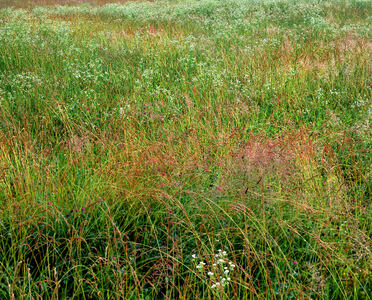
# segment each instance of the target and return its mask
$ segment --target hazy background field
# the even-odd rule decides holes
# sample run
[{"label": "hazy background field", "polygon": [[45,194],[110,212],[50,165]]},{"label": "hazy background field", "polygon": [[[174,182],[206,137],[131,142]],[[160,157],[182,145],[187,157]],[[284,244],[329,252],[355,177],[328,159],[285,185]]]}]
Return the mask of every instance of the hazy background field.
[{"label": "hazy background field", "polygon": [[155,299],[248,299],[275,298],[368,299],[371,288],[371,127],[371,2],[358,0],[336,1],[287,1],[203,0],[106,3],[110,1],[42,1],[0,0],[0,88],[0,299]]},{"label": "hazy background field", "polygon": [[71,6],[76,5],[87,4],[97,6],[106,4],[111,3],[123,3],[130,2],[127,0],[118,0],[114,1],[106,0],[0,0],[0,8],[12,7],[15,8],[31,8],[40,6],[63,5],[67,5]]}]

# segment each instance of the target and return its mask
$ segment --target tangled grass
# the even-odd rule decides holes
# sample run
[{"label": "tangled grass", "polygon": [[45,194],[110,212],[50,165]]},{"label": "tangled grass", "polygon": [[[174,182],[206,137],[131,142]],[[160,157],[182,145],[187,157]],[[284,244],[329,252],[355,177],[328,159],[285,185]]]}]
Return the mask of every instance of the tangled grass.
[{"label": "tangled grass", "polygon": [[256,1],[226,0],[132,2],[108,4],[104,0],[81,4],[75,1],[2,1],[0,20],[0,299],[213,299],[315,298],[324,299],[368,299],[371,288],[371,155],[370,119],[371,115],[371,2],[358,0],[332,1],[302,0]]}]

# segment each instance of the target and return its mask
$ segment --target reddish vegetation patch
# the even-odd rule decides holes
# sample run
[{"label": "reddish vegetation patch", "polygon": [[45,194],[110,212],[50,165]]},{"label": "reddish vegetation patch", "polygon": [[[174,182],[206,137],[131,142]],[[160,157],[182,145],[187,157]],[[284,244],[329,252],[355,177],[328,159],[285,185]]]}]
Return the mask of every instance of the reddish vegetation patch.
[{"label": "reddish vegetation patch", "polygon": [[179,167],[177,161],[176,153],[170,150],[168,146],[161,143],[154,143],[141,151],[138,161],[143,163],[147,167],[153,168],[154,167],[160,168],[161,172],[162,173],[172,165],[173,169]]},{"label": "reddish vegetation patch", "polygon": [[236,157],[237,159],[242,161],[241,167],[252,169],[262,168],[266,169],[275,167],[276,168],[286,169],[289,165],[293,157],[293,153],[289,151],[285,151],[285,148],[287,148],[287,143],[280,138],[268,138],[256,136],[251,136],[247,143],[243,147],[237,154]]},{"label": "reddish vegetation patch", "polygon": [[160,35],[164,30],[163,28],[157,27],[150,25],[149,26],[136,28],[132,27],[120,28],[120,30],[115,30],[111,31],[112,37],[114,40],[118,39],[134,37],[133,36],[138,33],[141,35],[145,35],[147,34],[153,36]]},{"label": "reddish vegetation patch", "polygon": [[316,56],[309,54],[302,57],[299,60],[300,65],[305,69],[310,70],[323,70],[327,69],[331,67],[335,67],[338,63],[349,59],[351,54],[354,58],[356,54],[362,54],[363,52],[368,55],[372,50],[372,43],[353,34],[349,34],[343,37],[326,44],[319,44],[317,51],[318,53],[320,49],[325,54],[322,56]]},{"label": "reddish vegetation patch", "polygon": [[73,152],[82,152],[89,142],[89,137],[87,136],[80,137],[76,135],[72,135],[68,140],[68,148]]},{"label": "reddish vegetation patch", "polygon": [[162,29],[152,26],[149,26],[147,29],[147,33],[151,35],[156,35],[161,33],[162,31]]},{"label": "reddish vegetation patch", "polygon": [[313,160],[315,156],[315,148],[311,140],[305,132],[302,131],[298,132],[286,132],[280,135],[272,137],[268,137],[261,135],[251,135],[246,143],[237,151],[233,155],[232,160],[228,163],[238,172],[253,174],[252,173],[254,170],[259,177],[265,174],[274,174],[284,178],[290,177],[295,171],[298,161],[304,162]]},{"label": "reddish vegetation patch", "polygon": [[339,51],[353,51],[366,49],[367,50],[372,51],[372,43],[359,37],[352,34],[349,34],[333,43],[331,43],[331,46],[335,46]]}]

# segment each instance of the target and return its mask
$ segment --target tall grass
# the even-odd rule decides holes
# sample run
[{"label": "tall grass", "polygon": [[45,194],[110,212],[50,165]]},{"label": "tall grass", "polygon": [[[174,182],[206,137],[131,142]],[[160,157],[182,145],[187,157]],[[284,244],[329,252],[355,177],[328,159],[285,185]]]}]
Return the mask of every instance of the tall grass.
[{"label": "tall grass", "polygon": [[[190,0],[184,1],[135,2],[100,5],[100,1],[74,6],[23,6],[27,9],[3,8],[0,14],[0,299],[120,299],[202,299],[299,298],[366,299],[371,289],[371,169],[371,142],[369,121],[371,117],[371,3],[367,1],[297,1]],[[21,5],[14,0],[6,5]]]}]

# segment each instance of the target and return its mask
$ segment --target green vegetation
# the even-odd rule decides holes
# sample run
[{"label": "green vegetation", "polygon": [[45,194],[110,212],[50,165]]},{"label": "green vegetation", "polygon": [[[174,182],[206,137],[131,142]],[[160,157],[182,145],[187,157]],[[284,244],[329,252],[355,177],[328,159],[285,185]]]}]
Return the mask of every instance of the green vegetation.
[{"label": "green vegetation", "polygon": [[218,0],[135,2],[108,4],[103,1],[61,6],[56,0],[20,9],[15,1],[0,12],[0,299],[294,299],[367,299],[371,290],[371,137],[371,24],[372,2],[358,0],[336,1],[307,0],[279,1]]}]

